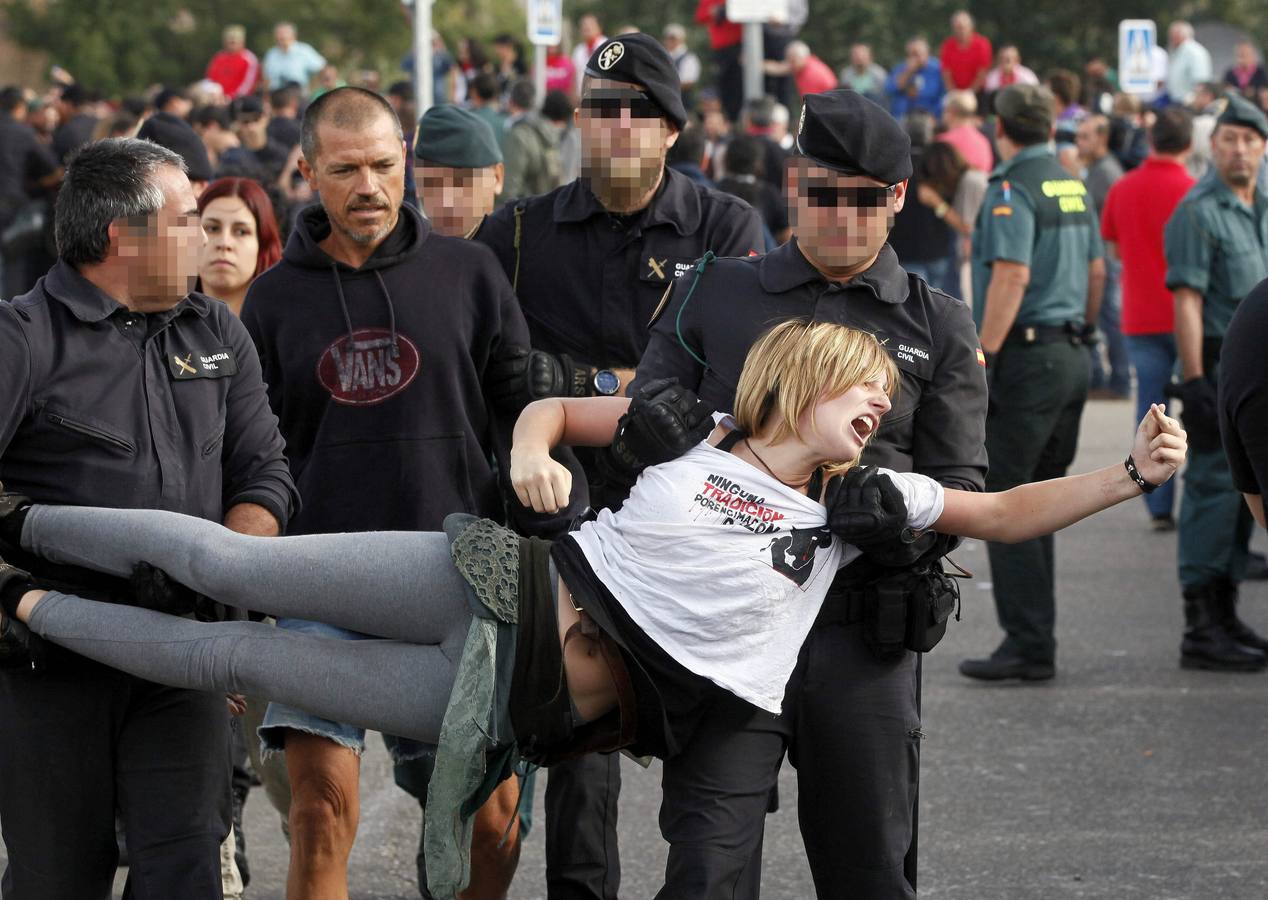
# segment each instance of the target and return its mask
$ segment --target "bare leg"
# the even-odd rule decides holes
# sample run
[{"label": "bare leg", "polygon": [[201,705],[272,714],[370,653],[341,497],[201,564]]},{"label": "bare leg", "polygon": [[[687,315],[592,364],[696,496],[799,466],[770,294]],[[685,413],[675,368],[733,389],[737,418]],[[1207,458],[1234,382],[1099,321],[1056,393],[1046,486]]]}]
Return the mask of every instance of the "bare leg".
[{"label": "bare leg", "polygon": [[287,881],[287,900],[348,900],[347,866],[359,822],[359,756],[349,748],[340,746],[324,737],[291,731],[286,738],[285,757],[292,789],[292,803],[290,815],[291,855]]}]

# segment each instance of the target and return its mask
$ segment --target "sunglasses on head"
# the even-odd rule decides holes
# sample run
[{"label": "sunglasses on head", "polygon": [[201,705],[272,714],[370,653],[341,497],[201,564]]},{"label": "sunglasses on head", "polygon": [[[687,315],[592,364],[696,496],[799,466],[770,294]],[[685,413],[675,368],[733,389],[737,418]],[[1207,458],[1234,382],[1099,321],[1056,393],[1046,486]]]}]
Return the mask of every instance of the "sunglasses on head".
[{"label": "sunglasses on head", "polygon": [[623,110],[629,110],[631,118],[640,119],[659,119],[664,115],[659,106],[652,100],[643,94],[628,92],[613,93],[596,92],[583,98],[580,105],[583,110],[598,118],[619,118]]},{"label": "sunglasses on head", "polygon": [[890,197],[895,193],[896,186],[881,187],[877,186],[851,186],[811,185],[804,190],[810,206],[824,208],[847,206],[858,208],[880,208],[888,206]]}]

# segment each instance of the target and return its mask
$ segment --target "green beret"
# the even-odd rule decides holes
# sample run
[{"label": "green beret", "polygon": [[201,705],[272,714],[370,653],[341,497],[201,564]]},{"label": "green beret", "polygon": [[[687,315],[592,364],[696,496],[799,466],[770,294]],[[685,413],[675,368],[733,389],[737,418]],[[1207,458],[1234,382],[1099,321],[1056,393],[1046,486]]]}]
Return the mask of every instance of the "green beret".
[{"label": "green beret", "polygon": [[1227,124],[1248,127],[1259,133],[1261,137],[1268,139],[1268,119],[1260,109],[1237,93],[1230,92],[1225,96],[1216,102],[1216,125]]},{"label": "green beret", "polygon": [[472,112],[454,105],[433,106],[421,117],[415,137],[414,154],[417,160],[433,165],[454,168],[470,169],[483,168],[504,162],[497,138],[490,125]]},{"label": "green beret", "polygon": [[1054,122],[1054,96],[1048,88],[1040,85],[1030,85],[1014,84],[999,91],[994,97],[994,109],[998,116],[1008,122],[1036,129],[1050,130]]}]

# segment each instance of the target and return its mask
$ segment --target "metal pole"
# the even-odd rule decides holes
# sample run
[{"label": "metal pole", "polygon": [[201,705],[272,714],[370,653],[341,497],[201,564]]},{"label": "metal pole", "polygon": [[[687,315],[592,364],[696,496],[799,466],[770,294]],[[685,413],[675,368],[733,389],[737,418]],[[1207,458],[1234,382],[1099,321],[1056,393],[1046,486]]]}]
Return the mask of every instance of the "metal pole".
[{"label": "metal pole", "polygon": [[547,75],[547,67],[546,63],[547,53],[547,48],[537,43],[534,47],[534,80],[536,91],[536,105],[540,109],[546,93]]},{"label": "metal pole", "polygon": [[742,52],[744,75],[744,96],[747,101],[764,96],[763,49],[763,38],[762,25],[758,23],[745,23],[743,27],[743,37]]},{"label": "metal pole", "polygon": [[413,20],[413,32],[414,79],[418,114],[420,115],[433,105],[432,31],[432,0],[413,0],[414,11]]}]

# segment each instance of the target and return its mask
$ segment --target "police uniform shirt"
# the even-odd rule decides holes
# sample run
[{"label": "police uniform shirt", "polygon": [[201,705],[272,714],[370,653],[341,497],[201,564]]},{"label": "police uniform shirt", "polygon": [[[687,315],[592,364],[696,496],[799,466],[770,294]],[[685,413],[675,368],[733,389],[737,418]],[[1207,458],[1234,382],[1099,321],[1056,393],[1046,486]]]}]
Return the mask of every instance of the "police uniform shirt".
[{"label": "police uniform shirt", "polygon": [[673,376],[717,410],[732,411],[741,368],[751,345],[771,326],[793,318],[832,322],[874,333],[900,368],[902,382],[892,408],[864,452],[863,462],[903,471],[917,471],[951,487],[980,491],[983,487],[987,463],[983,439],[987,390],[976,331],[967,304],[929,287],[922,279],[904,272],[891,248],[885,244],[872,267],[845,283],[826,280],[800,252],[795,239],[760,258],[719,260],[706,267],[693,291],[694,270],[679,280],[655,322],[630,395],[647,380]]},{"label": "police uniform shirt", "polygon": [[32,291],[0,306],[0,473],[6,487],[47,503],[170,510],[219,522],[233,505],[248,502],[266,507],[284,528],[298,502],[275,417],[270,410],[256,353],[244,327],[224,304],[194,292],[168,311],[146,314],[132,312],[105,294],[65,262],[59,261]]},{"label": "police uniform shirt", "polygon": [[1236,307],[1262,279],[1268,276],[1268,197],[1259,185],[1256,189],[1253,208],[1243,203],[1213,171],[1190,190],[1168,221],[1164,234],[1164,251],[1167,267],[1165,284],[1168,290],[1188,288],[1202,295],[1203,336],[1207,338],[1223,337]]},{"label": "police uniform shirt", "polygon": [[973,235],[972,246],[974,313],[979,325],[984,314],[992,264],[999,259],[1030,267],[1030,277],[1015,322],[1017,326],[1057,326],[1085,320],[1087,297],[1087,265],[1078,265],[1104,257],[1094,205],[1084,184],[1061,168],[1046,144],[1027,147],[992,172]]},{"label": "police uniform shirt", "polygon": [[719,256],[743,256],[763,248],[761,217],[743,200],[695,184],[685,176],[666,167],[663,183],[647,209],[625,217],[606,212],[582,178],[551,192],[503,207],[487,218],[474,238],[493,249],[514,287],[526,317],[534,347],[551,353],[565,353],[593,367],[634,367],[647,344],[647,324],[670,284],[708,250]]}]

